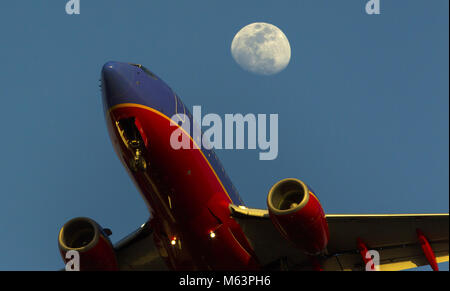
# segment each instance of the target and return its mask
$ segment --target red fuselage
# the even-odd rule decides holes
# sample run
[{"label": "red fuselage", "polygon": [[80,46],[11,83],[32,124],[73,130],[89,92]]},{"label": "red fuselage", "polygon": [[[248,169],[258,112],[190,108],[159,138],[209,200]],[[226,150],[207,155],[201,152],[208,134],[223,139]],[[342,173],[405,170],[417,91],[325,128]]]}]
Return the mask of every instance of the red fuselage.
[{"label": "red fuselage", "polygon": [[242,204],[240,199],[216,157],[213,151],[203,149],[198,147],[186,130],[181,133],[195,145],[192,149],[173,149],[170,143],[170,138],[174,130],[181,127],[170,119],[173,114],[181,113],[190,114],[179,98],[163,81],[141,66],[121,63],[110,62],[103,67],[102,77],[103,99],[108,130],[114,147],[118,156],[145,200],[151,213],[151,223],[155,232],[155,238],[161,254],[166,260],[169,267],[176,270],[189,270],[194,269],[235,270],[258,269],[259,265],[252,249],[239,225],[230,215],[229,204]]}]

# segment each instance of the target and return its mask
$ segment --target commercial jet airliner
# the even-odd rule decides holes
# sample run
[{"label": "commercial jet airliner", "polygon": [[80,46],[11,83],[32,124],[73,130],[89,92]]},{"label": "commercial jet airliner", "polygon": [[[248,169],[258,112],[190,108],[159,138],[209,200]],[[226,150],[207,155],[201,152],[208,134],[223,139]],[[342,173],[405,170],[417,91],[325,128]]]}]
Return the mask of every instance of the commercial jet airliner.
[{"label": "commercial jet airliner", "polygon": [[[140,192],[150,212],[149,219],[133,233],[114,245],[109,238],[111,231],[103,228],[92,219],[83,217],[70,220],[61,228],[58,239],[60,252],[65,263],[69,263],[71,258],[68,252],[79,254],[79,270],[368,270],[401,270],[429,264],[433,270],[438,270],[438,263],[448,260],[449,238],[449,214],[395,214],[391,215],[357,214],[325,214],[317,195],[308,185],[296,178],[289,178],[276,182],[267,195],[267,210],[246,207],[214,152],[198,146],[188,149],[173,149],[170,144],[170,137],[174,130],[182,127],[182,116],[192,116],[175,92],[160,78],[142,65],[116,62],[109,62],[104,65],[101,75],[103,104],[108,131],[116,153]],[[180,132],[194,144],[194,139],[185,131]],[[173,121],[171,117],[178,114],[181,118],[180,122]]]}]

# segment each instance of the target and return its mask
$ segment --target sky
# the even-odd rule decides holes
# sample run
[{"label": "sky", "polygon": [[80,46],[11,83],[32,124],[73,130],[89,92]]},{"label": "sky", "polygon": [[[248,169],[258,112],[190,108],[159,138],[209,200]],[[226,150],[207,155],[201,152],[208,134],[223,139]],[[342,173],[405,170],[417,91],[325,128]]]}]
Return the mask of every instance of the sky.
[{"label": "sky", "polygon": [[[327,213],[449,213],[449,38],[449,2],[445,0],[381,0],[381,15],[367,15],[364,10],[365,0],[335,1],[331,0],[271,1],[263,0],[231,1],[181,1],[167,0],[141,1],[81,0],[81,15],[65,14],[65,0],[23,0],[2,2],[0,21],[0,94],[4,110],[1,115],[0,174],[1,199],[0,208],[0,270],[54,270],[63,268],[57,245],[58,230],[69,219],[80,216],[90,217],[113,231],[112,241],[116,242],[146,221],[149,215],[142,199],[113,151],[105,125],[99,82],[102,64],[111,60],[144,64],[167,82],[189,107],[200,104],[204,113],[259,113],[279,115],[279,155],[275,161],[260,161],[256,150],[218,150],[218,155],[247,206],[265,209],[268,190],[278,180],[291,176],[301,179],[313,187]],[[260,76],[245,71],[233,60],[230,49],[234,35],[244,26],[254,22],[267,22],[277,26],[286,34],[292,49],[291,62],[285,70],[274,76]],[[448,271],[448,263],[440,266]]]}]

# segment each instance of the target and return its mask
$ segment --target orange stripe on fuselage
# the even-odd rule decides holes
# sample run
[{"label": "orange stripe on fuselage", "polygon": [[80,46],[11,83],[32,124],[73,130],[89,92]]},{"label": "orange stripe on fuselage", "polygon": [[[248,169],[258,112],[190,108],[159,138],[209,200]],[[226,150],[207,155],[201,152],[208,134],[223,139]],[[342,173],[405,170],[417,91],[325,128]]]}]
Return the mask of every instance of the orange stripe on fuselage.
[{"label": "orange stripe on fuselage", "polygon": [[109,113],[110,113],[116,109],[121,108],[131,107],[144,109],[154,113],[166,119],[175,126],[176,126],[182,130],[190,139],[193,143],[195,149],[199,150],[204,159],[207,163],[214,174],[217,180],[221,186],[224,192],[227,196],[231,203],[232,201],[225,187],[207,158],[206,157],[201,149],[196,143],[190,134],[188,133],[180,126],[170,118],[159,111],[153,108],[146,106],[138,104],[132,103],[122,103],[124,104],[119,104],[114,106],[109,109]]}]

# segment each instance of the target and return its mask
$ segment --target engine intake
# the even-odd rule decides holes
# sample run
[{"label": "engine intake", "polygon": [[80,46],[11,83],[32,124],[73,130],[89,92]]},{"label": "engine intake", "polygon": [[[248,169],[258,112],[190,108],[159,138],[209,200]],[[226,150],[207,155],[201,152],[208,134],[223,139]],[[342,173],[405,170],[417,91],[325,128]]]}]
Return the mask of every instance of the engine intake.
[{"label": "engine intake", "polygon": [[107,232],[97,223],[93,220],[88,218],[81,217],[79,218],[75,218],[69,221],[61,228],[58,241],[60,252],[65,264],[68,264],[71,259],[66,257],[67,252],[72,251],[77,251],[79,255],[79,270],[86,271],[109,271],[118,270],[118,265],[113,245],[108,237]]},{"label": "engine intake", "polygon": [[329,238],[328,226],[322,206],[316,196],[308,186],[298,179],[289,178],[277,182],[269,191],[267,202],[270,216],[273,223],[280,233],[288,240],[292,242],[299,248],[304,250],[310,254],[318,254],[323,252],[326,248]]}]

